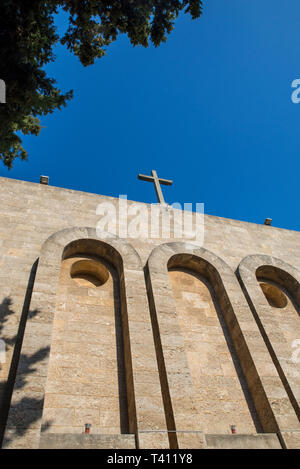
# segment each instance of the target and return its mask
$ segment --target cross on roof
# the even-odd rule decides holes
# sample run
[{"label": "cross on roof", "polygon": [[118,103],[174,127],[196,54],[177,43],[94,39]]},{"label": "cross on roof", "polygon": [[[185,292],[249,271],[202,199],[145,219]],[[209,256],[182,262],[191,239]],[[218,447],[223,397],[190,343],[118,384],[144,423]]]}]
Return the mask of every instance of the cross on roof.
[{"label": "cross on roof", "polygon": [[149,176],[140,174],[138,175],[138,179],[145,181],[153,182],[155,187],[156,194],[158,199],[158,202],[163,205],[166,205],[160,185],[160,184],[167,185],[172,185],[174,181],[170,180],[164,179],[158,177],[157,172],[154,170],[151,171],[152,176]]}]

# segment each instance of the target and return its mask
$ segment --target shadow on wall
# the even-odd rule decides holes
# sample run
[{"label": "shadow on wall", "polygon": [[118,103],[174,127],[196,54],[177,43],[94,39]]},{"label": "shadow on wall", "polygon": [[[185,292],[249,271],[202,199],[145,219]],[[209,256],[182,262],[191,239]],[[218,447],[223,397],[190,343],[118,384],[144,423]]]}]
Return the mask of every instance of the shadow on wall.
[{"label": "shadow on wall", "polygon": [[[30,397],[22,396],[22,392],[27,384],[27,377],[36,371],[35,365],[47,358],[49,351],[49,347],[45,347],[32,354],[21,354],[21,350],[26,322],[28,318],[32,318],[39,314],[39,309],[29,311],[29,308],[38,261],[36,261],[32,267],[26,292],[18,331],[16,335],[12,337],[7,337],[3,335],[5,324],[9,321],[9,317],[16,314],[12,308],[13,302],[10,297],[5,297],[0,305],[0,337],[5,343],[6,347],[14,347],[8,378],[4,388],[2,402],[0,402],[0,447],[2,446],[9,410],[10,412],[10,424],[15,428],[15,438],[22,436],[33,423],[41,418],[43,409],[44,397]],[[13,389],[19,392],[21,398],[10,407]],[[5,439],[5,445],[9,444],[13,440],[13,436]],[[48,427],[51,422],[47,422]],[[18,369],[19,362],[21,367]],[[0,370],[3,365],[0,364]],[[34,392],[31,394],[39,394]],[[17,370],[18,375],[16,380]]]},{"label": "shadow on wall", "polygon": [[125,360],[123,331],[122,316],[121,308],[119,304],[121,298],[119,280],[117,276],[113,274],[114,304],[115,330],[115,340],[117,357],[118,381],[119,395],[120,417],[120,430],[122,434],[129,434],[129,419],[128,404],[126,384],[126,373]]}]

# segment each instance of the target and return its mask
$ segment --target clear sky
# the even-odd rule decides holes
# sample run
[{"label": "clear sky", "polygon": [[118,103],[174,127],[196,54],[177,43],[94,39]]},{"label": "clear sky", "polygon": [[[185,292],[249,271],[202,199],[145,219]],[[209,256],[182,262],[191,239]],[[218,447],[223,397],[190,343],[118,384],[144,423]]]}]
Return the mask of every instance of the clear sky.
[{"label": "clear sky", "polygon": [[[263,224],[265,217],[272,217],[274,226],[300,231],[299,201],[300,139],[300,104],[292,104],[292,81],[300,78],[300,0],[289,0],[284,3],[279,0],[204,0],[204,15],[194,22],[186,15],[181,15],[167,42],[158,48],[132,47],[124,35],[107,50],[107,56],[86,69],[62,46],[56,47],[57,61],[47,67],[50,76],[55,77],[61,90],[74,89],[74,98],[66,108],[42,119],[43,129],[39,137],[24,137],[25,148],[30,152],[28,162],[16,162],[12,171],[0,166],[0,176],[38,182],[40,174],[49,175],[51,185],[117,197],[127,193],[128,199],[150,203],[156,201],[153,185],[136,179],[139,172],[148,174],[155,168],[161,177],[175,180],[173,187],[163,187],[166,202],[204,202],[206,214]],[[58,28],[64,28],[64,18],[62,14],[58,19]]]}]

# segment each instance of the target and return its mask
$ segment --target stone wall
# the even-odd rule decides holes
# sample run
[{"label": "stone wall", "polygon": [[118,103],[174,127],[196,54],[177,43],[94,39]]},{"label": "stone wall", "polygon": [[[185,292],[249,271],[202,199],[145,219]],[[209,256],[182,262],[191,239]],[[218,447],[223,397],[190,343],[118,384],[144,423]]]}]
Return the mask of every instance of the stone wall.
[{"label": "stone wall", "polygon": [[[242,432],[260,431],[279,434],[282,446],[299,448],[299,366],[293,361],[294,341],[300,338],[299,306],[300,302],[300,233],[272,227],[230,220],[205,215],[204,246],[176,239],[171,232],[170,238],[108,239],[95,231],[99,217],[96,213],[98,203],[109,201],[117,207],[118,199],[9,179],[0,178],[0,239],[0,334],[7,347],[6,364],[1,364],[0,375],[1,429],[6,428],[4,447],[39,447],[41,433],[78,432],[85,419],[92,419],[96,431],[105,434],[117,432],[135,434],[138,447],[200,447],[200,438],[189,439],[189,430],[225,434],[232,422]],[[105,285],[94,288],[76,284],[69,274],[73,256],[100,258],[110,266],[111,280]],[[289,299],[283,309],[271,306],[260,286],[261,282],[273,284]],[[120,424],[120,390],[126,386],[126,394],[128,426]],[[114,394],[110,403],[104,404],[104,381]],[[82,352],[75,362],[71,351],[79,348]],[[93,383],[86,395],[81,392],[91,381],[92,375]],[[113,292],[112,283],[119,283],[119,295]],[[222,422],[217,422],[216,406],[222,414]],[[173,216],[166,208],[160,208],[164,215]],[[97,387],[96,404],[90,402]],[[222,390],[228,402],[222,406]],[[65,388],[61,391],[58,384],[63,380]],[[118,363],[118,349],[124,361]],[[236,397],[234,407],[230,389]],[[97,371],[91,372],[97,360]],[[169,281],[168,266],[174,291]],[[110,323],[105,329],[104,318]]]},{"label": "stone wall", "polygon": [[257,430],[262,431],[259,422],[243,373],[221,310],[211,286],[207,281],[197,274],[179,269],[169,271],[178,317],[180,331],[184,341],[184,345],[188,366],[191,372],[193,388],[194,414],[198,414],[203,432],[224,434],[231,433],[231,425],[237,425],[239,433],[253,433]]}]

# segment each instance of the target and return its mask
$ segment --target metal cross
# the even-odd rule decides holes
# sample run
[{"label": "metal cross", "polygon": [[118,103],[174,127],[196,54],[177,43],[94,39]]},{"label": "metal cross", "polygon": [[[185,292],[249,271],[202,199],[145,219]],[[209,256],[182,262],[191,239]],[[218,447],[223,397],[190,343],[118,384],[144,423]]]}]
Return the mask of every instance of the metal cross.
[{"label": "metal cross", "polygon": [[154,184],[157,197],[160,204],[165,205],[166,205],[160,185],[160,184],[167,185],[172,185],[174,181],[165,179],[159,178],[155,170],[151,171],[152,176],[149,176],[140,174],[138,175],[138,179],[145,181],[153,182]]}]

